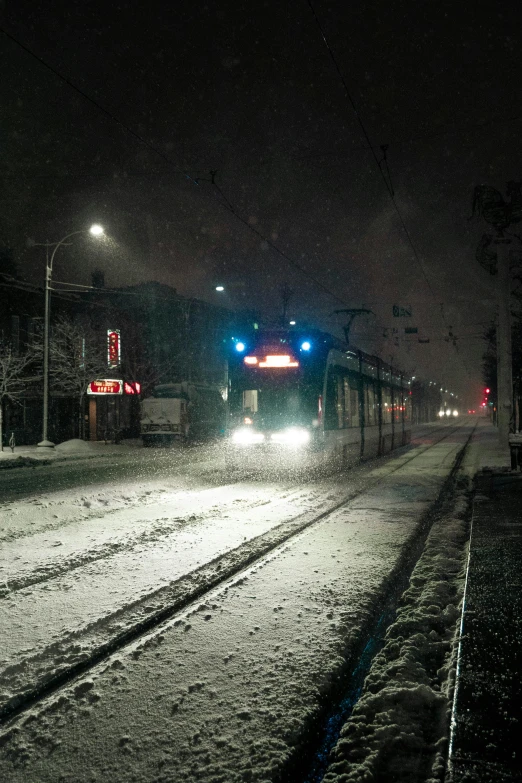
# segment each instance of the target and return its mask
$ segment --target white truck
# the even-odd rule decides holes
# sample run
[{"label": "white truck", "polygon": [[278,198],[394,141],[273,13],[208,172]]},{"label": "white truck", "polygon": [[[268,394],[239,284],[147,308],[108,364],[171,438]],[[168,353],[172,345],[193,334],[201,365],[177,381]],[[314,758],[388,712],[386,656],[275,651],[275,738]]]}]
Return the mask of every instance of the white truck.
[{"label": "white truck", "polygon": [[141,406],[141,436],[145,446],[156,445],[170,445],[176,441],[201,440],[218,437],[224,433],[226,408],[222,397],[218,389],[214,387],[186,382],[163,384],[155,387],[152,396],[143,400]]}]

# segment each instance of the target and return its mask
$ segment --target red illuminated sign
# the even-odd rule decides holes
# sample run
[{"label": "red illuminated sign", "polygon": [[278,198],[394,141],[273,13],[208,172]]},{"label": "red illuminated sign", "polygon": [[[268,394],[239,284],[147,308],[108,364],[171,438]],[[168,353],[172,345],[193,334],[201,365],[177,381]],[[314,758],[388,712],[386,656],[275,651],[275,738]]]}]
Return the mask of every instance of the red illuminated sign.
[{"label": "red illuminated sign", "polygon": [[87,394],[92,395],[121,395],[123,392],[123,381],[116,379],[98,379],[93,381],[88,385]]},{"label": "red illuminated sign", "polygon": [[120,365],[121,346],[120,335],[120,330],[107,330],[107,343],[108,349],[107,360],[109,368],[114,368]]},{"label": "red illuminated sign", "polygon": [[129,395],[140,394],[141,390],[141,384],[138,382],[124,382],[124,393]]}]

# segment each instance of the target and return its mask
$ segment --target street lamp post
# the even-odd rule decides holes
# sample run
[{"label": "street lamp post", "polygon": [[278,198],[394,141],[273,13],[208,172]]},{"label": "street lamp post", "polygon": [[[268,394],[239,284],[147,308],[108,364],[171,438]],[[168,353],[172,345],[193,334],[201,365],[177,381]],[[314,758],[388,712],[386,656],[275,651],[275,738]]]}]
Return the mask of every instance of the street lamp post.
[{"label": "street lamp post", "polygon": [[[49,387],[49,344],[50,322],[50,305],[51,285],[53,265],[55,255],[59,247],[70,244],[66,241],[74,236],[81,234],[88,233],[94,236],[101,236],[104,232],[103,228],[98,224],[94,224],[88,229],[78,230],[70,233],[55,243],[33,243],[34,245],[46,246],[46,252],[45,301],[44,320],[43,376],[43,414],[42,441],[37,444],[39,448],[54,448],[54,444],[48,438]],[[49,248],[53,248],[51,255],[49,257]]]}]

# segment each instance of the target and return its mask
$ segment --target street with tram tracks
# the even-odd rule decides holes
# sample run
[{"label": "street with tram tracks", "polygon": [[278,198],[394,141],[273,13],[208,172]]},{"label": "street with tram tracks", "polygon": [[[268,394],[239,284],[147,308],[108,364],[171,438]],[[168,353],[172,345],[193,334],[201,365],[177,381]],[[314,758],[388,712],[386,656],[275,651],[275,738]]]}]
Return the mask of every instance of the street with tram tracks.
[{"label": "street with tram tracks", "polygon": [[[345,693],[357,693],[435,521],[447,518],[458,499],[460,509],[455,527],[457,558],[464,558],[466,484],[460,465],[475,434],[475,421],[419,428],[411,446],[339,474],[305,481],[226,473],[218,448],[203,447],[181,455],[149,452],[101,465],[96,460],[3,471],[1,591],[2,626],[10,629],[0,660],[1,728],[0,774],[8,781],[66,781],[73,762],[76,780],[95,780],[110,774],[114,780],[305,780],[324,753],[322,728],[334,713],[345,719],[349,712],[338,710]],[[437,639],[440,669],[448,676],[460,586],[453,570],[446,599],[446,637]],[[436,755],[421,764],[425,774]]]}]

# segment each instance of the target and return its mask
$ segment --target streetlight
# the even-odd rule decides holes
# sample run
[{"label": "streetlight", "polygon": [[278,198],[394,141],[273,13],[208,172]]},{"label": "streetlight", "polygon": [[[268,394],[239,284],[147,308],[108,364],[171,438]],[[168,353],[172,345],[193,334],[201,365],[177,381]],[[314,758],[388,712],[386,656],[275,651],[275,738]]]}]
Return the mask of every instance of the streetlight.
[{"label": "streetlight", "polygon": [[224,286],[220,285],[219,285],[215,287],[215,290],[219,292],[223,292],[224,290]]},{"label": "streetlight", "polygon": [[[93,236],[98,237],[104,234],[104,228],[98,224],[94,224],[88,229],[84,229],[75,231],[68,234],[56,243],[30,243],[35,246],[46,246],[46,252],[45,303],[44,322],[44,345],[43,368],[44,383],[43,394],[43,416],[42,441],[38,443],[38,447],[47,448],[54,448],[54,444],[48,440],[48,420],[49,398],[49,342],[50,320],[50,302],[51,284],[53,264],[55,255],[58,248],[66,244],[68,239],[79,234],[89,233]],[[49,257],[49,247],[53,248],[51,255]]]}]

